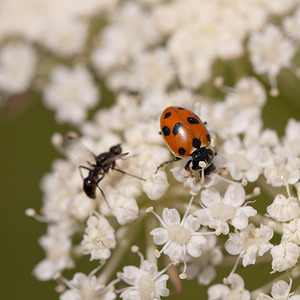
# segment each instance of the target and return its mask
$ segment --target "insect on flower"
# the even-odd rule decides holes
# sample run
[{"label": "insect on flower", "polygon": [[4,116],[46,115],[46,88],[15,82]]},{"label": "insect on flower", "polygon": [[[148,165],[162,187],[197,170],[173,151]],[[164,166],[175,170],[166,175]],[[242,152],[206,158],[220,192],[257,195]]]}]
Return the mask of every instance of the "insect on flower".
[{"label": "insect on flower", "polygon": [[[145,179],[135,175],[126,172],[120,169],[116,168],[116,161],[123,158],[129,154],[128,152],[122,154],[122,149],[120,144],[110,147],[109,151],[101,153],[97,155],[87,149],[81,144],[77,141],[75,136],[72,133],[65,136],[64,139],[65,144],[74,148],[83,150],[84,149],[88,156],[94,160],[94,164],[87,160],[89,167],[81,165],[79,167],[80,173],[83,180],[83,189],[87,196],[93,199],[97,198],[96,197],[96,188],[98,187],[105,201],[107,202],[105,195],[103,191],[99,185],[99,183],[111,169],[130,176],[137,178],[141,180],[145,180]],[[88,170],[89,172],[86,178],[83,174],[82,169]]]},{"label": "insect on flower", "polygon": [[173,159],[163,162],[158,166],[156,171],[167,164],[180,160],[186,157],[190,157],[185,166],[185,170],[196,171],[200,170],[200,177],[203,178],[208,175],[216,169],[215,165],[213,163],[213,159],[216,153],[210,148],[211,140],[210,135],[204,124],[196,114],[189,110],[181,107],[172,106],[165,109],[162,114],[160,120],[161,133],[168,146],[175,156]]},{"label": "insect on flower", "polygon": [[[108,152],[103,152],[97,156],[93,153],[96,164],[89,163],[90,167],[83,166],[79,166],[80,171],[81,175],[84,179],[83,186],[85,192],[88,197],[95,199],[96,197],[96,187],[98,187],[104,199],[106,200],[106,198],[103,191],[99,185],[99,183],[109,171],[111,169],[130,176],[143,180],[145,179],[116,168],[116,160],[120,159],[128,155],[130,153],[122,153],[122,149],[119,143],[116,145],[111,147]],[[82,169],[85,169],[89,171],[88,175],[85,179],[82,173]]]}]

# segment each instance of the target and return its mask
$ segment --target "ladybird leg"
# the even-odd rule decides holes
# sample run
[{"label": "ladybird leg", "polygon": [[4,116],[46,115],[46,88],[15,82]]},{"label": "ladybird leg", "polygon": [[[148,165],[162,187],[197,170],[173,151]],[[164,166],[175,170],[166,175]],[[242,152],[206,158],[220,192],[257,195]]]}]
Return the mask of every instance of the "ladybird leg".
[{"label": "ladybird leg", "polygon": [[192,160],[189,160],[184,167],[187,171],[188,170],[190,169],[190,165],[192,162]]},{"label": "ladybird leg", "polygon": [[205,176],[206,176],[214,172],[216,172],[216,168],[214,164],[212,163],[211,165],[207,167],[204,171],[205,171]]},{"label": "ladybird leg", "polygon": [[79,166],[79,168],[82,179],[84,179],[83,172],[82,174],[82,169],[87,169],[85,170],[91,171],[91,169],[85,166]]},{"label": "ladybird leg", "polygon": [[193,173],[190,167],[190,165],[192,162],[192,160],[189,160],[185,165],[185,167],[184,165],[185,170],[189,171],[190,175],[189,173],[189,176],[185,176],[185,178],[187,178],[191,176],[194,177]]},{"label": "ladybird leg", "polygon": [[121,173],[124,174],[137,178],[141,180],[145,181],[145,179],[141,177],[128,173],[122,170],[118,169],[114,167],[112,169]]},{"label": "ladybird leg", "polygon": [[165,165],[171,163],[181,160],[181,158],[177,157],[172,158],[171,160],[167,161],[164,162],[159,165],[156,170],[155,173],[156,174],[160,168],[164,167]]}]

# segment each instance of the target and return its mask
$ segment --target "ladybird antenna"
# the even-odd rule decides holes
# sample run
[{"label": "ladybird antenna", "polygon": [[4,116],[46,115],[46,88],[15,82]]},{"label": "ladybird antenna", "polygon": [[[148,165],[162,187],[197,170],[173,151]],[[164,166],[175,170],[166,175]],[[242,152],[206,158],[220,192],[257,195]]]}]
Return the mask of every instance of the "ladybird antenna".
[{"label": "ladybird antenna", "polygon": [[128,173],[122,170],[116,168],[112,168],[112,169],[117,171],[123,174],[125,174],[136,178],[141,180],[145,181],[145,179],[141,177]]}]

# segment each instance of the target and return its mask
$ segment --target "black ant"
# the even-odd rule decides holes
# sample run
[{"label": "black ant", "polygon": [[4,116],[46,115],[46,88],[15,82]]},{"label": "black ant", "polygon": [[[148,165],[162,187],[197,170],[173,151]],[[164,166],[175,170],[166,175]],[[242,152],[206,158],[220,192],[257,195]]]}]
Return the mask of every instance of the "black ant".
[{"label": "black ant", "polygon": [[[120,159],[128,155],[130,153],[122,153],[122,149],[120,144],[110,147],[109,152],[104,152],[96,156],[93,152],[92,154],[94,157],[96,164],[87,163],[91,166],[89,167],[83,166],[79,166],[80,172],[83,179],[84,179],[83,186],[84,191],[89,198],[96,199],[96,187],[98,187],[105,201],[107,202],[105,195],[103,191],[99,185],[99,183],[109,171],[111,169],[130,176],[143,180],[145,179],[132,174],[126,172],[115,167],[116,165],[116,160]],[[85,169],[89,171],[88,175],[85,179],[82,173],[82,169]]]}]

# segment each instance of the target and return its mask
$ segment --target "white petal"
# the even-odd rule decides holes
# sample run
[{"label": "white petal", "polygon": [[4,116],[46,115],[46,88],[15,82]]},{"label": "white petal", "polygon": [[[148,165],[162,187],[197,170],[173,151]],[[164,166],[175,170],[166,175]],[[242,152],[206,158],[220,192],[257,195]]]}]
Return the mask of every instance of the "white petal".
[{"label": "white petal", "polygon": [[72,284],[78,288],[80,288],[83,284],[86,279],[87,279],[87,275],[83,273],[79,273],[81,272],[74,274],[74,276],[71,282],[72,282]]},{"label": "white petal", "polygon": [[232,225],[236,228],[240,230],[245,228],[248,224],[248,218],[251,216],[255,216],[257,213],[257,211],[253,208],[249,206],[244,206],[246,207],[241,207],[237,209],[235,216],[232,220]]},{"label": "white petal", "polygon": [[205,245],[207,241],[206,238],[200,235],[193,235],[189,242],[187,243],[186,247],[187,251],[190,255],[194,257],[198,257],[201,255],[202,251],[201,246]]},{"label": "white petal", "polygon": [[227,189],[224,198],[224,203],[231,205],[234,207],[239,207],[244,203],[245,199],[245,191],[241,184],[233,183],[235,184],[230,184]]},{"label": "white petal", "polygon": [[198,218],[199,218],[201,224],[205,226],[208,226],[210,222],[211,218],[210,212],[209,209],[200,209],[193,213],[195,214],[194,215]]},{"label": "white petal", "polygon": [[244,288],[244,283],[243,278],[239,275],[235,273],[231,274],[228,278],[228,281],[232,288],[235,289],[237,288],[242,289]]},{"label": "white petal", "polygon": [[222,284],[216,284],[210,287],[209,286],[208,293],[208,299],[211,300],[215,300],[226,299],[226,297],[229,293],[230,291],[229,287],[226,286]]},{"label": "white petal", "polygon": [[101,248],[103,249],[98,249],[92,250],[91,255],[90,261],[91,260],[102,259],[106,259],[110,257],[111,251],[107,248]]},{"label": "white petal", "polygon": [[198,283],[201,285],[207,285],[211,283],[214,279],[216,275],[216,270],[211,266],[206,266],[202,271],[198,277]]},{"label": "white petal", "polygon": [[81,295],[77,292],[72,290],[68,290],[66,291],[62,294],[61,295],[59,299],[62,300],[82,300],[82,299]]},{"label": "white petal", "polygon": [[290,287],[288,283],[282,280],[279,281],[274,283],[272,287],[272,290],[271,295],[276,299],[285,298],[286,300],[288,296],[290,291]]},{"label": "white petal", "polygon": [[123,281],[124,281],[128,284],[133,285],[137,285],[140,277],[140,269],[134,266],[125,266],[123,269],[122,277]]},{"label": "white petal", "polygon": [[169,278],[170,277],[166,274],[164,274],[158,278],[155,282],[155,286],[157,291],[159,295],[165,297],[169,296],[170,292],[168,288],[166,288],[167,281]]},{"label": "white petal", "polygon": [[180,216],[177,210],[173,208],[172,209],[164,208],[163,210],[162,217],[165,223],[169,226],[175,224],[179,224],[180,222]]},{"label": "white petal", "polygon": [[120,295],[121,298],[123,298],[123,300],[141,300],[138,289],[134,289],[134,290],[130,288],[128,288],[124,290]]},{"label": "white petal", "polygon": [[177,261],[181,259],[183,251],[183,247],[180,245],[174,242],[170,242],[166,248],[165,247],[164,253],[170,257],[171,261]]},{"label": "white petal", "polygon": [[156,245],[160,245],[165,244],[168,240],[168,231],[164,228],[154,228],[150,233],[153,237],[153,241]]},{"label": "white petal", "polygon": [[243,245],[242,241],[237,234],[230,233],[229,235],[229,239],[225,242],[225,248],[229,254],[236,255],[238,254],[242,251],[243,247]]},{"label": "white petal", "polygon": [[213,188],[209,188],[211,189],[207,189],[201,192],[201,202],[207,207],[209,207],[215,203],[216,203],[222,200],[221,199],[219,192],[215,189]]},{"label": "white petal", "polygon": [[189,215],[186,219],[184,225],[184,227],[189,229],[193,231],[197,231],[198,230],[200,226],[200,222],[199,218],[195,217],[191,215]]}]

